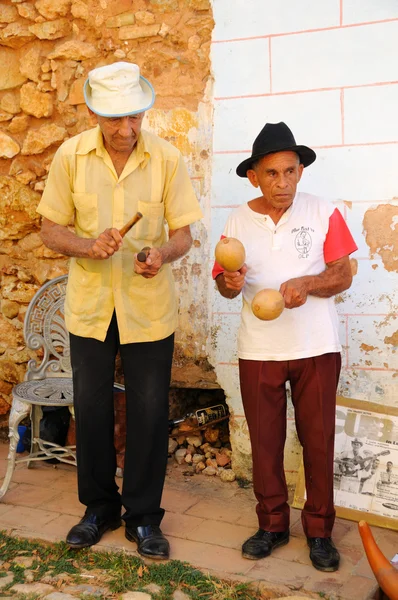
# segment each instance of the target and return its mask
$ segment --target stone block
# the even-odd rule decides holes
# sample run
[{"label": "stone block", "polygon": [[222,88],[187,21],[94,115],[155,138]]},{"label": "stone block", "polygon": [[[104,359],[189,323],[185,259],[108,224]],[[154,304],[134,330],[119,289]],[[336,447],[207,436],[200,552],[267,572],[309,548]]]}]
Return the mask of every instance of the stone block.
[{"label": "stone block", "polygon": [[14,117],[9,126],[8,125],[8,130],[12,133],[19,133],[25,131],[28,127],[30,119],[28,115],[22,115],[20,116]]},{"label": "stone block", "polygon": [[19,62],[17,53],[16,53],[10,49],[6,48],[0,46],[0,63],[3,67],[0,71],[0,90],[2,90],[14,88],[20,85],[26,81],[26,77],[19,70]]},{"label": "stone block", "polygon": [[210,1],[208,0],[188,0],[188,7],[191,9],[196,11],[209,10],[211,9]]},{"label": "stone block", "polygon": [[19,4],[18,3],[17,8],[18,12],[21,17],[30,20],[34,21],[37,17],[38,14],[34,6],[29,2],[23,2]]},{"label": "stone block", "polygon": [[70,20],[63,18],[52,21],[46,21],[42,23],[37,23],[34,25],[29,26],[29,31],[33,33],[37,37],[42,40],[52,40],[67,36],[71,33],[72,26]]},{"label": "stone block", "polygon": [[23,46],[28,42],[32,40],[34,36],[30,30],[24,25],[18,22],[14,22],[9,24],[4,28],[0,30],[0,44],[8,47],[17,49]]},{"label": "stone block", "polygon": [[137,11],[135,14],[136,19],[138,23],[141,23],[145,25],[149,25],[155,23],[155,16],[152,12],[148,11]]},{"label": "stone block", "polygon": [[0,122],[5,122],[11,120],[13,116],[12,114],[2,110],[0,110]]},{"label": "stone block", "polygon": [[52,115],[53,109],[52,95],[38,91],[34,83],[32,82],[26,84],[21,87],[21,107],[26,113],[34,116],[37,118],[48,117]]},{"label": "stone block", "polygon": [[20,70],[21,74],[32,81],[39,82],[41,74],[41,68],[43,61],[41,44],[37,41],[29,45],[26,49],[21,55],[20,60]]},{"label": "stone block", "polygon": [[89,9],[88,5],[82,0],[73,0],[71,8],[72,15],[77,19],[81,19],[86,20],[90,17]]},{"label": "stone block", "polygon": [[56,19],[60,16],[64,17],[68,14],[71,4],[72,0],[39,0],[34,4],[39,13],[47,19],[50,20]]},{"label": "stone block", "polygon": [[12,158],[20,152],[20,147],[18,143],[9,136],[1,131],[0,132],[0,158],[8,158],[8,159]]},{"label": "stone block", "polygon": [[17,584],[13,586],[10,591],[15,592],[19,594],[32,595],[39,595],[42,597],[47,594],[53,591],[54,588],[50,585],[37,582],[36,583],[22,584]]},{"label": "stone block", "polygon": [[48,54],[47,58],[52,60],[59,58],[68,59],[76,61],[84,60],[95,57],[98,53],[98,51],[94,45],[78,40],[69,40],[57,46],[52,52]]},{"label": "stone block", "polygon": [[16,8],[14,7],[15,6],[2,4],[1,6],[0,4],[0,23],[11,23],[15,21],[18,17],[18,12]]},{"label": "stone block", "polygon": [[150,4],[157,8],[160,12],[164,13],[165,12],[169,12],[178,11],[179,7],[178,0],[150,0]]},{"label": "stone block", "polygon": [[0,101],[0,108],[5,111],[13,115],[17,114],[21,111],[19,94],[16,92],[11,92],[4,94]]},{"label": "stone block", "polygon": [[105,25],[109,28],[116,28],[126,26],[134,25],[135,21],[135,17],[134,13],[129,11],[115,16],[113,16],[106,20]]},{"label": "stone block", "polygon": [[124,40],[134,39],[145,38],[156,36],[159,32],[160,28],[160,24],[152,24],[154,25],[139,26],[121,27],[119,30],[119,39]]},{"label": "stone block", "polygon": [[36,129],[29,130],[23,144],[22,151],[22,155],[38,154],[42,153],[47,148],[56,143],[59,143],[63,141],[67,135],[66,128],[53,124],[48,125],[44,125]]}]

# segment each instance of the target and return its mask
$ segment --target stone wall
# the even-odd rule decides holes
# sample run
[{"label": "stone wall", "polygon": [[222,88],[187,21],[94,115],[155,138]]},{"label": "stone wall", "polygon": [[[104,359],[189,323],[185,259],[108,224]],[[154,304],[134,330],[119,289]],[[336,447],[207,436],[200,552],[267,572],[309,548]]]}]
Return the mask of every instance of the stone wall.
[{"label": "stone wall", "polygon": [[[210,76],[209,50],[213,21],[209,0],[40,0],[34,1],[2,0],[0,7],[0,186],[0,418],[4,424],[10,407],[12,386],[23,379],[31,351],[25,347],[22,332],[24,317],[29,301],[44,282],[68,271],[67,259],[44,247],[39,236],[40,220],[35,210],[44,186],[53,155],[63,141],[91,126],[83,97],[83,84],[90,69],[120,60],[139,63],[142,72],[153,84],[157,93],[155,108],[147,116],[143,125],[169,140],[183,152],[204,211],[209,197],[209,157],[211,153],[211,106],[205,95]],[[207,273],[199,266],[208,260],[205,223],[193,226],[194,246],[190,254],[176,265],[175,272],[179,288],[181,326],[177,340],[175,378],[179,385],[214,384],[215,378],[207,364]]]}]

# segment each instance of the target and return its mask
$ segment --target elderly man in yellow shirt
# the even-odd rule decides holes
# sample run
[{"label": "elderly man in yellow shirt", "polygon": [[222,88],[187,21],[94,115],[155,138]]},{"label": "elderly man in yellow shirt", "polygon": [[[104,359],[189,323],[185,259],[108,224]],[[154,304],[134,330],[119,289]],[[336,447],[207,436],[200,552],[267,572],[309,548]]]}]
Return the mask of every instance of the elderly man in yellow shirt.
[{"label": "elderly man in yellow shirt", "polygon": [[[97,126],[64,142],[55,155],[38,211],[43,216],[42,239],[48,247],[71,258],[65,305],[65,320],[69,332],[75,406],[79,500],[86,508],[84,518],[68,532],[66,541],[70,547],[83,548],[97,543],[105,531],[121,526],[121,507],[124,507],[125,534],[128,540],[136,542],[140,553],[148,558],[163,559],[169,558],[169,544],[159,527],[165,511],[160,507],[166,469],[168,440],[168,398],[175,331],[177,324],[177,301],[170,263],[180,258],[190,249],[192,242],[190,225],[203,217],[180,152],[167,142],[141,128],[144,113],[154,104],[155,95],[152,85],[141,75],[137,64],[120,62],[91,70],[85,85],[85,99],[90,113],[96,118]],[[115,358],[120,350],[125,380],[127,412],[125,461],[122,494],[115,482],[116,458],[113,440],[114,411],[113,394]],[[123,239],[118,230],[138,211],[143,217]],[[137,261],[137,254],[145,245],[151,248],[145,262]],[[74,231],[68,226],[74,221]]]}]

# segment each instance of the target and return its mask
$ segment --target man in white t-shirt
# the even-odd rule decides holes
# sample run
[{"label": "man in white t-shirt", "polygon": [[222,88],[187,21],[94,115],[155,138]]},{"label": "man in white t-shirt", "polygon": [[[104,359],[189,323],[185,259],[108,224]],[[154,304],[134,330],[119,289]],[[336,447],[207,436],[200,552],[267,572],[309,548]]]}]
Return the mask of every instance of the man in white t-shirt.
[{"label": "man in white t-shirt", "polygon": [[[331,539],[335,515],[333,500],[333,464],[336,392],[341,364],[338,322],[333,296],[349,288],[353,279],[348,255],[357,249],[341,214],[331,203],[321,198],[295,191],[304,169],[316,160],[316,154],[309,147],[297,145],[292,133],[285,123],[271,124],[267,123],[256,139],[251,156],[238,166],[237,175],[248,178],[254,188],[260,188],[261,195],[232,211],[222,237],[235,237],[243,243],[246,251],[246,263],[238,272],[226,272],[216,263],[212,272],[219,291],[225,298],[234,298],[242,291],[243,303],[238,339],[238,350],[241,392],[252,445],[254,490],[258,503],[259,530],[243,544],[242,551],[245,558],[256,559],[268,556],[274,548],[286,544],[289,539],[289,514],[288,497],[283,465],[283,457],[286,434],[286,382],[290,382],[298,435],[303,448],[307,498],[302,514],[303,527],[308,540],[311,561],[315,568],[324,571],[336,571],[339,565],[339,554]],[[280,317],[272,321],[260,321],[250,309],[254,294],[265,287],[281,291],[286,306]]]}]

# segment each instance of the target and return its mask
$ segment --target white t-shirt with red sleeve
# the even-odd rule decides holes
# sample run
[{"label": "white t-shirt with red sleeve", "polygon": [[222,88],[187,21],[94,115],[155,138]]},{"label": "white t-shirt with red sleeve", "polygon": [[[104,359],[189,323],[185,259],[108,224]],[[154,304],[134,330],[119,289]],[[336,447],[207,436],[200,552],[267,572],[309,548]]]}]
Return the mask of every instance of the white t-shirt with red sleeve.
[{"label": "white t-shirt with red sleeve", "polygon": [[[326,264],[353,253],[357,247],[340,212],[331,202],[316,196],[300,192],[296,194],[294,201],[276,225],[270,216],[256,213],[246,203],[233,211],[228,220],[222,237],[235,237],[243,243],[246,253],[247,272],[242,293],[243,304],[238,339],[238,355],[240,359],[255,360],[290,360],[310,357],[341,350],[338,334],[338,319],[334,298],[321,298],[309,295],[305,304],[297,308],[284,310],[278,318],[272,321],[261,321],[252,313],[251,302],[257,292],[265,288],[279,289],[281,284],[292,278],[319,274],[325,270]],[[213,279],[224,270],[216,262],[213,269]]]}]

